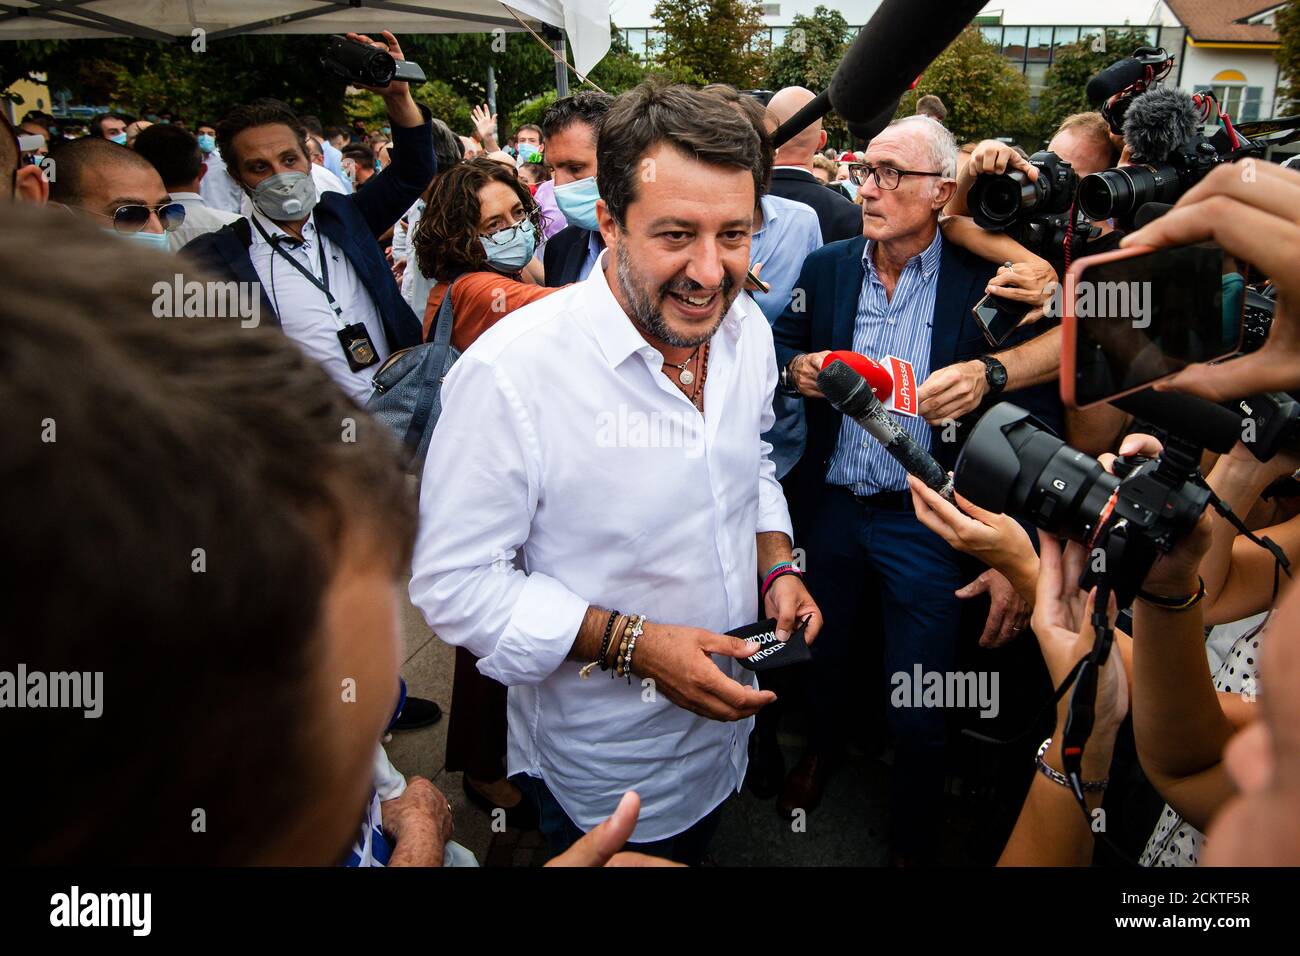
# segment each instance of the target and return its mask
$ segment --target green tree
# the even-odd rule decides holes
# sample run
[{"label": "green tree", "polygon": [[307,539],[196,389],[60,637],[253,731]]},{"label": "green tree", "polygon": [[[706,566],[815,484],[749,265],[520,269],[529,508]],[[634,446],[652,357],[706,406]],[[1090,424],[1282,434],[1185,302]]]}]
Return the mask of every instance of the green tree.
[{"label": "green tree", "polygon": [[1274,115],[1291,115],[1300,105],[1300,4],[1292,0],[1277,12],[1275,22],[1280,41],[1276,56],[1284,84],[1278,88]]},{"label": "green tree", "polygon": [[904,94],[896,116],[913,115],[917,99],[922,95],[935,94],[941,98],[948,111],[945,124],[959,142],[1020,133],[1030,124],[1028,109],[1028,86],[1025,76],[1003,57],[997,47],[988,41],[979,30],[972,26],[963,31],[930,65],[920,79],[915,89]]},{"label": "green tree", "polygon": [[752,0],[659,0],[652,14],[661,24],[664,32],[663,45],[656,47],[654,60],[673,74],[691,76],[699,81],[727,83],[740,88],[752,88],[761,81],[769,46],[761,6]]},{"label": "green tree", "polygon": [[1075,43],[1059,47],[1047,72],[1043,90],[1039,97],[1033,126],[1040,138],[1047,139],[1066,116],[1076,113],[1097,110],[1097,105],[1089,102],[1085,90],[1089,79],[1105,67],[1127,56],[1140,47],[1149,45],[1150,41],[1145,31],[1106,29],[1103,43],[1101,35],[1086,36]]},{"label": "green tree", "polygon": [[[818,5],[811,16],[797,15],[781,45],[774,49],[768,63],[766,86],[773,91],[790,86],[801,86],[818,93],[828,87],[832,76],[853,36],[853,31],[840,12]],[[844,142],[848,128],[833,111],[824,118],[824,125],[833,141]]]}]

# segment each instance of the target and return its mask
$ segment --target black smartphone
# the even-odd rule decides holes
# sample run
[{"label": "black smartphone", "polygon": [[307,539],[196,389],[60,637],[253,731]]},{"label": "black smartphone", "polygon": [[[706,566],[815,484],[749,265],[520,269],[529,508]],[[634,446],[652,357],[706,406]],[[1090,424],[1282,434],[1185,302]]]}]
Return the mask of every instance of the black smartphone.
[{"label": "black smartphone", "polygon": [[1189,364],[1216,361],[1237,352],[1241,343],[1243,295],[1225,297],[1224,258],[1222,250],[1212,243],[1165,248],[1133,247],[1079,259],[1070,267],[1064,288],[1062,359],[1060,378],[1062,399],[1069,407],[1084,408],[1136,392],[1177,373]]},{"label": "black smartphone", "polygon": [[989,344],[994,347],[1000,346],[1034,307],[1031,303],[1025,303],[988,293],[973,307],[972,312],[984,335]]}]

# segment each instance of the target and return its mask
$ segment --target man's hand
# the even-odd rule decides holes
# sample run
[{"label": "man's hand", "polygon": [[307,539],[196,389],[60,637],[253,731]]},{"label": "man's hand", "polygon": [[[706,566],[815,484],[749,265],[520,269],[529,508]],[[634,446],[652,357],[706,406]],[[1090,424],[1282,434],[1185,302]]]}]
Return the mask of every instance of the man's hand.
[{"label": "man's hand", "polygon": [[1037,306],[1020,321],[1019,326],[1036,322],[1044,316],[1044,308],[1058,287],[1058,276],[1046,261],[1041,259],[1035,262],[1027,261],[1013,263],[1011,267],[1001,266],[997,275],[990,279],[985,292],[1014,302],[1029,303]]},{"label": "man's hand", "polygon": [[787,640],[800,621],[807,617],[809,621],[803,635],[806,644],[812,644],[822,625],[823,619],[819,609],[798,575],[787,574],[775,579],[764,597],[765,614],[777,620],[775,635],[779,641]]},{"label": "man's hand", "polygon": [[1036,167],[1007,144],[997,140],[985,140],[980,142],[972,153],[967,166],[968,173],[972,177],[987,173],[1002,175],[1010,168],[1021,170],[1032,181],[1036,181],[1039,172]]},{"label": "man's hand", "polygon": [[1300,271],[1295,267],[1296,249],[1300,248],[1300,173],[1263,161],[1248,159],[1229,165],[1221,165],[1183,195],[1170,212],[1123,239],[1121,246],[1150,245],[1158,248],[1212,240],[1237,259],[1249,262],[1274,281],[1278,289],[1276,313],[1264,346],[1252,354],[1215,365],[1193,364],[1156,388],[1183,391],[1215,401],[1240,398],[1266,391],[1284,391],[1300,388],[1300,317],[1295,312],[1300,303]]},{"label": "man's hand", "polygon": [[444,795],[426,777],[409,777],[406,788],[400,796],[381,803],[382,828],[396,843],[389,866],[441,866],[446,842],[450,839],[453,829],[450,806]]},{"label": "man's hand", "polygon": [[677,706],[710,719],[732,721],[746,718],[777,698],[771,691],[757,690],[730,679],[714,663],[708,655],[717,654],[738,658],[750,657],[761,648],[756,643],[690,626],[660,624],[647,622],[633,654],[634,674],[654,680],[655,687]]},{"label": "man's hand", "polygon": [[829,349],[817,352],[808,353],[798,356],[790,363],[790,378],[793,385],[803,396],[814,398],[824,398],[817,385],[817,377],[821,369],[822,363],[829,353]]},{"label": "man's hand", "polygon": [[547,862],[547,867],[673,867],[682,865],[665,859],[635,852],[619,852],[634,831],[640,807],[639,795],[632,790],[625,794],[611,816],[577,841],[566,851]]},{"label": "man's hand", "polygon": [[391,271],[395,282],[400,286],[408,263],[408,259],[395,260],[391,265]]},{"label": "man's hand", "polygon": [[497,124],[497,115],[490,112],[486,103],[472,108],[472,120],[474,124],[476,138],[483,144],[485,151],[492,152],[499,149],[496,136]]},{"label": "man's hand", "polygon": [[[392,126],[411,127],[423,125],[423,117],[410,94],[408,82],[393,80],[387,86],[379,87],[361,84],[355,84],[358,88],[365,89],[378,94],[384,99],[387,112]],[[384,42],[376,41],[366,35],[348,32],[347,37],[385,50],[397,61],[403,61],[405,57],[395,36],[390,31],[382,31]]]},{"label": "man's hand", "polygon": [[954,491],[955,505],[946,500],[913,476],[908,475],[908,480],[917,519],[955,549],[978,558],[984,563],[1010,577],[1007,573],[1014,566],[1035,564],[1037,559],[1029,535],[1017,521],[1008,515],[986,511]]},{"label": "man's hand", "polygon": [[957,419],[978,407],[988,390],[985,365],[982,361],[973,360],[954,364],[932,373],[917,390],[920,414],[932,425],[938,425],[949,419]]},{"label": "man's hand", "polygon": [[999,647],[1018,637],[1024,630],[1030,619],[1030,608],[1027,602],[1016,593],[1015,589],[1001,572],[990,568],[969,584],[955,592],[959,598],[967,599],[987,592],[990,597],[990,608],[985,627],[979,641],[980,646],[990,648]]}]

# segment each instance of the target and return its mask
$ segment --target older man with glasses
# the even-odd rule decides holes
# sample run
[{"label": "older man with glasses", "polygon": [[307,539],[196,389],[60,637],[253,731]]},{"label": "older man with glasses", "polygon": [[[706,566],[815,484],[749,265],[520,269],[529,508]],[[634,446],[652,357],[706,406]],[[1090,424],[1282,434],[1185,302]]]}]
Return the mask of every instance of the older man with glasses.
[{"label": "older man with glasses", "polygon": [[[898,417],[901,427],[950,469],[977,411],[998,401],[1004,390],[1018,390],[1015,400],[1049,423],[1060,425],[1060,407],[1048,382],[1056,376],[1055,356],[1043,356],[1024,329],[993,357],[971,312],[997,267],[944,240],[937,223],[955,187],[957,150],[950,133],[929,117],[910,117],[893,123],[872,141],[862,161],[850,163],[849,174],[862,201],[862,236],[826,246],[808,256],[789,304],[772,329],[784,387],[808,397],[806,454],[789,479],[797,537],[807,554],[807,583],[825,611],[825,632],[813,647],[811,748],[787,779],[777,806],[785,814],[814,809],[846,744],[848,711],[875,713],[893,685],[888,675],[952,672],[956,663],[962,598],[989,591],[992,601],[986,632],[1006,640],[1025,627],[1027,610],[1004,577],[966,561],[916,520],[903,468],[855,422],[834,411],[817,388],[817,374],[829,350],[851,350],[879,360],[891,355],[912,364],[920,415]],[[887,713],[896,755],[892,780],[891,849],[897,862],[933,862],[941,815],[947,716],[941,707],[892,706]],[[886,685],[862,695],[860,671],[850,666],[854,645],[882,636]],[[870,620],[862,597],[879,589],[884,620]]]},{"label": "older man with glasses", "polygon": [[185,218],[185,207],[172,199],[157,170],[147,159],[128,148],[106,140],[92,137],[61,144],[51,151],[49,158],[56,173],[51,177],[49,199],[78,213],[99,220],[101,225],[127,237],[162,250],[168,249],[168,234],[181,226]]}]

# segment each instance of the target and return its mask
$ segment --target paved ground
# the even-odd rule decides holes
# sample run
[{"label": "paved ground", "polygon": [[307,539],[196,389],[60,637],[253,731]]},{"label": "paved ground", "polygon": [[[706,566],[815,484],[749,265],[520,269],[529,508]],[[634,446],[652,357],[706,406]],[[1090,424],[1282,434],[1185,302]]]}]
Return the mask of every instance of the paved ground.
[{"label": "paved ground", "polygon": [[[856,755],[831,779],[822,806],[809,816],[801,833],[776,814],[773,799],[760,801],[746,791],[729,803],[706,863],[722,866],[772,865],[793,866],[831,865],[850,866],[878,866],[887,864],[885,835],[887,760]],[[394,734],[386,749],[399,771],[428,777],[445,794],[453,809],[456,840],[474,852],[483,865],[540,865],[548,856],[540,833],[492,833],[488,816],[468,801],[463,792],[460,773],[445,771],[446,717],[431,727]],[[405,653],[402,671],[411,694],[436,700],[446,713],[450,708],[454,649],[433,638],[417,612],[408,606],[403,617]],[[982,818],[974,809],[978,802],[953,796],[949,801],[943,862],[953,864],[987,862],[983,848],[972,848],[971,836],[979,837],[972,820]],[[802,750],[802,739],[796,730],[780,737],[788,766],[793,766]]]}]

